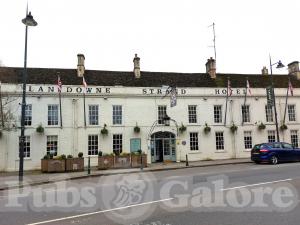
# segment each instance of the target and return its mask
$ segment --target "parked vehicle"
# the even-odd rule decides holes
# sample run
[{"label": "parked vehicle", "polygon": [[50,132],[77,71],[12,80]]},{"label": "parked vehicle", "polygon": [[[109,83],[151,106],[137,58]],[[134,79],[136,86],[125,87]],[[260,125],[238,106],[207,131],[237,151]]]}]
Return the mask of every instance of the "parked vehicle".
[{"label": "parked vehicle", "polygon": [[252,148],[251,153],[251,160],[255,162],[255,163],[268,162],[272,164],[276,164],[280,162],[285,162],[300,161],[300,149],[298,148],[293,147],[291,144],[283,142],[274,142],[272,143],[265,143],[257,144]]}]

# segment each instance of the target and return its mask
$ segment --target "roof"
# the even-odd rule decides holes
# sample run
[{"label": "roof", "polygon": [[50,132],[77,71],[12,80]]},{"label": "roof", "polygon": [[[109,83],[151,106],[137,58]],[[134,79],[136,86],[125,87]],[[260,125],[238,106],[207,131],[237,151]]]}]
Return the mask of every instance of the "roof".
[{"label": "roof", "polygon": [[[227,77],[229,77],[231,81],[231,87],[236,88],[246,87],[245,86],[247,76],[251,87],[252,88],[264,88],[270,85],[270,75],[252,74],[227,74],[217,73],[217,78],[213,79],[206,73],[186,73],[164,72],[153,72],[141,71],[141,78],[135,78],[134,73],[129,71],[113,71],[91,70],[85,70],[85,79],[88,85],[103,86],[118,86],[141,87],[158,87],[165,85],[180,87],[227,87]],[[39,68],[28,68],[27,84],[57,84],[57,77],[59,74],[63,84],[68,85],[82,85],[82,78],[77,76],[77,69],[71,69]],[[23,68],[15,67],[0,67],[0,81],[3,83],[22,83],[22,74]],[[286,88],[288,83],[288,75],[273,75],[274,86],[278,88]],[[290,76],[291,81],[294,88],[300,87],[300,83],[295,76]]]}]

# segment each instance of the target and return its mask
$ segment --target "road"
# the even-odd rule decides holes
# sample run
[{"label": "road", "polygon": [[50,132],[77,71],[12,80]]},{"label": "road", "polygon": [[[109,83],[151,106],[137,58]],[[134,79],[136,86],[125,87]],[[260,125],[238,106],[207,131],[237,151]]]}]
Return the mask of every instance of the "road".
[{"label": "road", "polygon": [[50,184],[21,189],[0,192],[0,225],[36,225],[40,224],[53,225],[97,225],[101,224],[106,225],[124,224],[131,225],[228,225],[236,224],[244,225],[284,225],[298,225],[300,212],[299,201],[300,179],[300,163],[288,163],[276,165],[262,165],[250,164],[228,165],[192,168],[166,171],[97,177]]}]

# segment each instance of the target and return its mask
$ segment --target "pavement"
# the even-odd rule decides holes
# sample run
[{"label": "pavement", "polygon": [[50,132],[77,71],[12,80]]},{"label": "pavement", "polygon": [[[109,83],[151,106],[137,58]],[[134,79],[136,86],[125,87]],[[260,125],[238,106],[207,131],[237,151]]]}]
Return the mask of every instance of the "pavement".
[{"label": "pavement", "polygon": [[142,169],[140,168],[116,169],[102,170],[98,170],[97,167],[91,168],[91,172],[92,173],[88,174],[87,169],[82,172],[51,173],[42,173],[36,170],[34,171],[24,171],[24,179],[23,183],[19,183],[18,179],[18,172],[0,172],[0,191],[28,186],[42,185],[43,184],[52,183],[60,181],[82,179],[91,177],[104,176],[119,174],[124,174],[142,172],[149,172],[170,170],[174,170],[190,168],[197,167],[203,167],[223,165],[238,164],[251,163],[251,160],[248,158],[240,158],[238,159],[231,159],[213,160],[201,161],[189,162],[187,166],[185,162],[180,162],[158,163],[148,164],[148,167]]}]

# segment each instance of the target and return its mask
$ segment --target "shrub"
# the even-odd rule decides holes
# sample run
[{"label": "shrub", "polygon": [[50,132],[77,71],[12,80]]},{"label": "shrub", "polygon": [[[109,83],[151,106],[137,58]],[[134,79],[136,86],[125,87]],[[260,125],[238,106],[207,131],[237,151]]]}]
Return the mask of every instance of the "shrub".
[{"label": "shrub", "polygon": [[44,155],[43,159],[50,159],[50,155],[49,154],[45,154],[47,155]]},{"label": "shrub", "polygon": [[139,133],[140,131],[140,127],[136,124],[135,128],[134,126],[134,131],[135,133]]},{"label": "shrub", "polygon": [[60,159],[64,159],[62,160],[66,159],[66,155],[64,154],[63,153],[60,157]]},{"label": "shrub", "polygon": [[287,125],[286,124],[282,124],[280,127],[281,130],[285,130],[288,129]]},{"label": "shrub", "polygon": [[67,158],[70,159],[74,157],[72,155],[68,155]]},{"label": "shrub", "polygon": [[211,129],[207,124],[208,123],[205,123],[204,132],[205,133],[207,134],[208,133],[212,130]]},{"label": "shrub", "polygon": [[101,129],[101,134],[103,135],[107,135],[108,133],[108,131],[106,127],[108,126],[105,124],[104,125],[103,129]]},{"label": "shrub", "polygon": [[182,123],[181,126],[180,125],[179,130],[181,133],[185,132],[187,128],[186,129],[186,125],[185,127]]},{"label": "shrub", "polygon": [[103,156],[103,155],[102,151],[99,151],[98,154],[99,157]]},{"label": "shrub", "polygon": [[83,153],[81,152],[79,152],[78,155],[79,158],[82,158],[83,157]]},{"label": "shrub", "polygon": [[44,129],[42,125],[41,124],[36,128],[36,132],[40,133],[40,134],[44,133]]},{"label": "shrub", "polygon": [[261,130],[265,129],[266,127],[266,125],[261,122],[259,126],[258,124],[258,129]]},{"label": "shrub", "polygon": [[233,123],[230,128],[231,132],[233,133],[237,131],[238,127]]}]

